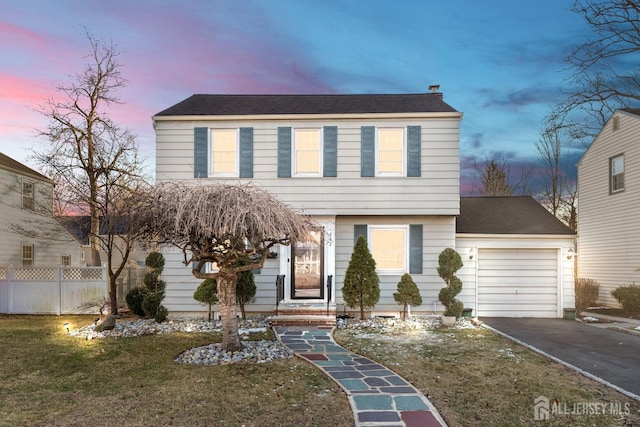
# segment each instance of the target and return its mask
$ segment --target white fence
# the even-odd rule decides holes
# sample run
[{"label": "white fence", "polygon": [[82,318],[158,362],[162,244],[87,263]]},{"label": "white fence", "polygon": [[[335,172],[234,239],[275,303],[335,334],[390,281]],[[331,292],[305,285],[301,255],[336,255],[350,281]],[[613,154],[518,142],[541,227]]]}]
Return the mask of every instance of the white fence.
[{"label": "white fence", "polygon": [[[44,268],[22,267],[0,267],[0,313],[15,314],[72,314],[79,313],[81,305],[97,298],[108,298],[108,276],[106,267],[50,267]],[[123,298],[124,292],[141,282],[136,268],[124,270],[118,281],[119,300]]]}]

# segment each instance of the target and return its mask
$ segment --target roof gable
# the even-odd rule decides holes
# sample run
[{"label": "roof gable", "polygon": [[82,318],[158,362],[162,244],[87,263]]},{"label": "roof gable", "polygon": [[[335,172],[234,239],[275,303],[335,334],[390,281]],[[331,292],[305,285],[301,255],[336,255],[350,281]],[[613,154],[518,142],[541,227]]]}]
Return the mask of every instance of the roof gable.
[{"label": "roof gable", "polygon": [[49,178],[19,162],[9,157],[2,153],[0,153],[0,167],[7,170],[23,175],[48,182],[52,182]]},{"label": "roof gable", "polygon": [[531,196],[511,196],[509,197],[461,197],[460,202],[460,214],[456,222],[456,232],[474,234],[513,234],[546,235],[576,235],[573,231],[549,212]]},{"label": "roof gable", "polygon": [[441,94],[434,93],[426,94],[365,94],[343,95],[234,95],[196,94],[160,112],[155,116],[212,115],[268,115],[303,114],[353,114],[376,113],[429,113],[440,112],[457,113],[456,110],[443,101]]}]

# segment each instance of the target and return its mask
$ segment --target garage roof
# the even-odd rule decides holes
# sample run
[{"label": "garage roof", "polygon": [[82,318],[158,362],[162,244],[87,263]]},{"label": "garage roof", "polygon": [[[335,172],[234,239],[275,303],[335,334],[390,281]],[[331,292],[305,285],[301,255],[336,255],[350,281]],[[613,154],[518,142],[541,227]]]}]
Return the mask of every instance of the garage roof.
[{"label": "garage roof", "polygon": [[503,197],[461,197],[460,204],[460,214],[457,219],[456,226],[456,233],[483,234],[539,234],[562,235],[576,235],[573,231],[548,211],[531,196],[507,196]]}]

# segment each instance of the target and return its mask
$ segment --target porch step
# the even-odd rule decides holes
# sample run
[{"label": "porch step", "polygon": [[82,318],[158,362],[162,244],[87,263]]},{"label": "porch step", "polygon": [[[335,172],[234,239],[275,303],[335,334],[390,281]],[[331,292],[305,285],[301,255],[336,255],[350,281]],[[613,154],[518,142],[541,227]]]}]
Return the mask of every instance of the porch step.
[{"label": "porch step", "polygon": [[336,319],[335,315],[326,316],[326,312],[322,315],[296,315],[288,314],[284,315],[280,314],[277,316],[272,316],[269,320],[270,326],[336,326]]}]

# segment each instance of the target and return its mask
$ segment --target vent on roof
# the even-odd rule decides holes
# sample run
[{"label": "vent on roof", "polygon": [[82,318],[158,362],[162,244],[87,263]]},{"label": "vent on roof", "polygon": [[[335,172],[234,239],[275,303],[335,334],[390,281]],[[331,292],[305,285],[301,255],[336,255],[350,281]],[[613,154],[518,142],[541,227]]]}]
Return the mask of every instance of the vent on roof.
[{"label": "vent on roof", "polygon": [[613,117],[612,126],[612,131],[616,131],[619,130],[620,126],[619,120],[619,116],[615,116]]}]

